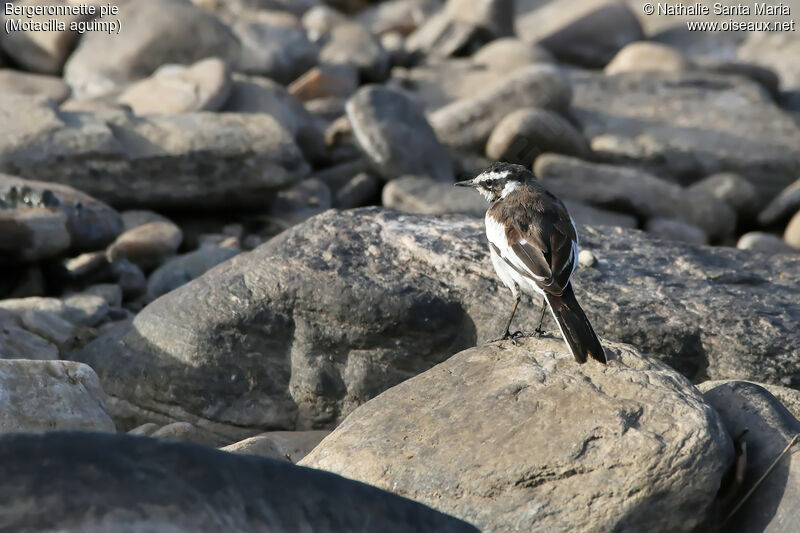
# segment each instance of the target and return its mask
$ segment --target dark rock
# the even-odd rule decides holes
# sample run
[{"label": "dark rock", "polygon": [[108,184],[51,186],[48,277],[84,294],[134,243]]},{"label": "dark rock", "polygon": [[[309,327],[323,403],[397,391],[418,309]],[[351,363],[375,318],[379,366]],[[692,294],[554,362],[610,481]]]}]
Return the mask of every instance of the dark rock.
[{"label": "dark rock", "polygon": [[653,218],[647,221],[644,229],[648,232],[657,237],[672,240],[679,241],[701,245],[708,244],[708,237],[703,230],[691,224],[676,219],[660,218]]},{"label": "dark rock", "polygon": [[4,320],[0,314],[0,359],[48,360],[56,360],[61,358],[58,347],[39,336],[21,327],[21,319],[17,325]]},{"label": "dark rock", "polygon": [[545,109],[525,108],[510,113],[495,127],[487,142],[486,154],[490,159],[520,164],[530,168],[537,156],[545,152],[559,153],[582,158],[589,158],[590,150],[585,138],[566,120],[554,112]]},{"label": "dark rock", "polygon": [[485,199],[472,188],[456,188],[451,184],[440,183],[427,178],[412,176],[406,176],[388,183],[382,190],[382,204],[386,207],[409,213],[436,215],[447,214],[466,214],[477,217],[483,217],[488,207]]},{"label": "dark rock", "polygon": [[398,33],[402,35],[407,35],[412,32],[428,18],[441,8],[441,0],[392,0],[392,1],[376,3],[363,10],[356,15],[358,21],[372,33],[378,35],[390,33]]},{"label": "dark rock", "polygon": [[525,67],[525,63],[501,72],[496,71],[465,58],[450,58],[431,64],[422,64],[407,68],[394,68],[387,86],[403,91],[429,113],[460,99],[471,98],[493,86],[503,82],[510,73]]},{"label": "dark rock", "polygon": [[[412,531],[477,532],[474,527],[422,505],[369,486],[326,473],[264,458],[227,453],[199,446],[136,436],[69,432],[55,432],[42,435],[19,434],[0,437],[0,499],[9,503],[0,509],[0,522],[17,531],[39,531],[48,530],[79,531],[112,529],[129,531],[164,530],[179,532],[247,531],[287,532],[303,530],[323,532],[376,530],[394,533]],[[39,475],[49,483],[34,483]]]},{"label": "dark rock", "polygon": [[349,209],[364,206],[377,201],[380,194],[382,184],[380,180],[371,174],[364,172],[357,174],[340,188],[335,194],[334,199],[334,207],[341,209]]},{"label": "dark rock", "polygon": [[65,66],[64,77],[79,97],[94,96],[105,93],[152,74],[156,69],[166,64],[190,64],[208,57],[220,57],[230,66],[236,63],[240,54],[240,44],[228,27],[215,17],[187,0],[138,0],[130,3],[120,3],[118,15],[106,17],[123,21],[124,26],[119,34],[102,31],[87,32]]},{"label": "dark rock", "polygon": [[430,17],[408,37],[407,47],[410,52],[430,56],[446,57],[456,55],[469,55],[484,44],[496,38],[514,34],[513,0],[448,0],[442,10]]},{"label": "dark rock", "polygon": [[200,276],[215,266],[241,253],[235,248],[210,246],[202,248],[174,258],[168,261],[152,273],[147,281],[147,294],[149,299],[154,299],[183,285]]},{"label": "dark rock", "polygon": [[707,177],[689,187],[689,191],[701,191],[725,202],[736,210],[739,216],[749,220],[753,219],[757,213],[761,200],[755,186],[745,178],[735,173],[719,173]]},{"label": "dark rock", "polygon": [[[0,434],[10,432],[34,432],[58,429],[68,429],[90,431],[115,431],[114,425],[106,410],[104,403],[105,396],[96,374],[85,364],[65,361],[0,360],[0,394],[3,399],[3,408],[0,412]],[[8,523],[0,519],[0,523]]]},{"label": "dark rock", "polygon": [[539,64],[520,69],[474,96],[454,102],[435,111],[429,115],[429,120],[439,140],[454,149],[482,151],[492,131],[503,118],[513,111],[525,107],[537,107],[559,111],[566,109],[569,105],[571,98],[571,88],[568,80],[558,68],[545,64]]},{"label": "dark rock", "polygon": [[381,82],[388,76],[390,65],[389,56],[377,37],[371,34],[368,30],[358,23],[347,19],[336,19],[319,38],[322,44],[319,54],[319,64],[348,65],[356,67],[362,80],[373,82]]},{"label": "dark rock", "polygon": [[228,112],[258,114],[267,114],[271,116],[282,126],[291,133],[302,152],[311,161],[318,161],[325,158],[324,136],[313,117],[298,100],[277,82],[264,78],[234,74],[234,80],[230,96],[222,110]]},{"label": "dark rock", "polygon": [[763,226],[769,226],[782,223],[788,221],[794,213],[800,211],[800,179],[798,179],[782,191],[774,198],[769,203],[758,216],[758,222]]},{"label": "dark rock", "polygon": [[315,178],[305,180],[291,188],[278,193],[271,207],[270,216],[279,220],[287,227],[297,224],[309,218],[325,211],[332,207],[331,191],[325,183]]},{"label": "dark rock", "polygon": [[471,522],[488,531],[695,531],[709,514],[720,481],[733,456],[730,439],[719,418],[687,380],[665,366],[644,358],[629,345],[605,343],[615,360],[607,366],[591,363],[577,366],[560,338],[524,339],[520,346],[488,344],[456,354],[444,363],[389,390],[358,409],[300,463],[330,471],[405,495]]},{"label": "dark rock", "polygon": [[0,173],[0,225],[3,237],[0,247],[0,263],[11,263],[44,259],[57,256],[67,251],[78,252],[102,248],[114,239],[122,229],[122,223],[118,213],[103,203],[71,187],[58,184],[28,180]]},{"label": "dark rock", "polygon": [[626,228],[637,228],[637,219],[633,216],[597,208],[582,203],[569,200],[564,200],[565,205],[576,224],[583,225],[614,226]]},{"label": "dark rock", "polygon": [[626,3],[610,0],[589,1],[583,0],[571,0],[567,2],[551,3],[517,18],[517,32],[524,40],[537,43],[550,51],[558,60],[595,68],[603,68],[622,47],[629,43],[644,39],[644,34],[636,15]]},{"label": "dark rock", "polygon": [[[98,372],[109,395],[126,401],[131,427],[149,421],[185,421],[214,428],[219,433],[238,440],[265,430],[325,428],[335,425],[357,406],[386,389],[433,366],[458,351],[499,335],[512,299],[497,279],[489,259],[482,220],[462,217],[430,217],[371,209],[324,213],[286,231],[250,253],[240,255],[149,305],[137,315],[134,325],[100,338],[71,357],[89,363]],[[779,255],[766,262],[757,253],[726,248],[711,248],[654,239],[633,230],[580,227],[581,248],[594,252],[599,264],[575,272],[576,293],[596,331],[605,337],[635,344],[643,351],[657,354],[690,378],[750,378],[791,386],[800,386],[800,338],[795,334],[799,302],[800,255]],[[522,302],[515,323],[522,328],[538,321],[539,302]],[[637,320],[630,320],[630,309],[636,309]]]},{"label": "dark rock", "polygon": [[0,112],[13,126],[0,140],[0,170],[41,180],[66,184],[111,204],[123,206],[214,208],[260,207],[269,202],[277,190],[292,184],[308,172],[308,167],[291,135],[272,118],[266,115],[193,113],[136,118],[122,113],[103,114],[58,112],[48,101],[6,94],[0,101]]},{"label": "dark rock", "polygon": [[[242,45],[242,54],[236,67],[239,72],[262,75],[281,83],[288,84],[316,64],[319,48],[317,44],[311,42],[297,19],[291,20],[281,20],[275,12],[257,11],[248,13],[234,22],[232,29]],[[285,14],[280,14],[285,18]]]},{"label": "dark rock", "polygon": [[[6,19],[20,19],[26,22],[52,25],[52,21],[58,21],[65,24],[67,29],[63,31],[55,29],[48,31],[42,31],[33,27],[29,29],[15,30],[7,32],[5,27],[0,40],[0,48],[23,69],[30,72],[58,75],[79,37],[78,33],[69,29],[71,23],[76,22],[86,21],[89,17],[78,15],[34,15],[30,17],[26,15],[20,16],[9,15],[4,18],[5,9],[0,15],[0,22],[5,23]],[[21,0],[13,3],[28,9],[65,3],[46,0]]]},{"label": "dark rock", "polygon": [[[765,389],[753,383],[733,381],[708,390],[704,395],[707,402],[717,410],[729,434],[734,437],[740,437],[745,444],[747,453],[743,484],[739,494],[744,495],[767,470],[791,439],[800,433],[800,422],[773,396]],[[800,518],[800,464],[791,454],[778,463],[777,467],[731,518],[726,527],[719,530],[727,533],[752,533],[770,531],[789,533]],[[731,508],[725,508],[722,513],[727,513]]]},{"label": "dark rock", "polygon": [[774,104],[768,94],[756,84],[737,76],[726,76],[701,72],[666,72],[628,73],[611,76],[585,71],[574,71],[571,76],[574,92],[572,112],[597,156],[609,161],[633,163],[659,174],[676,177],[687,183],[718,172],[735,172],[750,180],[763,199],[771,198],[797,177],[800,167],[800,126]]},{"label": "dark rock", "polygon": [[[800,89],[800,62],[797,51],[800,40],[797,36],[795,31],[787,31],[783,32],[747,32],[745,41],[738,51],[738,58],[769,69],[778,74],[780,89],[788,94],[796,94]],[[796,9],[792,7],[792,13]],[[800,103],[798,99],[796,103]]]},{"label": "dark rock", "polygon": [[346,109],[354,135],[360,147],[384,179],[390,180],[405,174],[414,174],[426,176],[438,181],[453,183],[454,179],[452,165],[448,152],[440,144],[425,117],[415,104],[400,92],[374,85],[370,85],[359,90],[348,102]]},{"label": "dark rock", "polygon": [[301,101],[305,102],[316,99],[325,98],[348,98],[357,90],[359,81],[356,69],[347,65],[325,65],[314,67],[298,78],[287,88],[290,93]]},{"label": "dark rock", "polygon": [[221,444],[220,440],[216,438],[209,438],[209,434],[187,422],[176,422],[162,427],[148,433],[150,437],[191,443],[215,447]]}]

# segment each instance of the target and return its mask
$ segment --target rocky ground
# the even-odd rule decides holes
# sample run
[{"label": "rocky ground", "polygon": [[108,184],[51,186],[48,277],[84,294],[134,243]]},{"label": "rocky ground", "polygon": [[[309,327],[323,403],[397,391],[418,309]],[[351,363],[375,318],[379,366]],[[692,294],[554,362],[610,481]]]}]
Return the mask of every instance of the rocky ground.
[{"label": "rocky ground", "polygon": [[[731,518],[729,514],[800,429],[800,38],[796,33],[688,32],[683,17],[643,16],[640,3],[605,0],[233,0],[118,0],[121,32],[0,31],[0,496],[1,530],[350,531],[701,531],[790,532],[800,518],[800,473],[797,460],[786,456]],[[494,344],[512,301],[492,270],[483,233],[484,199],[451,183],[474,176],[494,160],[525,164],[565,202],[579,226],[582,252],[575,290],[611,358],[607,367],[575,364],[548,320],[546,336]],[[516,328],[532,330],[540,301],[527,298],[517,314]],[[55,5],[57,0],[21,0],[16,7]]]}]

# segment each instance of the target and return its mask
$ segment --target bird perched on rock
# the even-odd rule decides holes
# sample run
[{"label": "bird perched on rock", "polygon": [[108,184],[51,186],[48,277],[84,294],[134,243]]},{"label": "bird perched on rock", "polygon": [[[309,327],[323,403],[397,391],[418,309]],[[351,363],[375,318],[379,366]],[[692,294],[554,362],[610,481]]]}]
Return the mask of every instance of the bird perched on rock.
[{"label": "bird perched on rock", "polygon": [[563,203],[543,187],[529,170],[523,166],[505,163],[494,163],[474,179],[458,182],[456,185],[476,188],[490,203],[485,218],[486,234],[489,241],[492,263],[499,278],[511,291],[514,297],[513,307],[501,339],[513,338],[520,333],[510,334],[509,329],[520,300],[521,293],[542,295],[544,301],[539,325],[535,331],[540,335],[546,305],[549,307],[569,350],[579,364],[586,362],[589,357],[606,364],[605,353],[592,327],[575,297],[570,279],[578,263],[578,238],[575,224]]}]

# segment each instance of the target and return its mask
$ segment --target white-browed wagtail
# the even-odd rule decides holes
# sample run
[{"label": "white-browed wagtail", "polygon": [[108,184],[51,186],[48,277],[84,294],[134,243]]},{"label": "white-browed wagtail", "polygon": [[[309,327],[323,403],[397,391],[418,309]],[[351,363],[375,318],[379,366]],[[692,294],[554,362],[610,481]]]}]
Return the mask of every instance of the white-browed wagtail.
[{"label": "white-browed wagtail", "polygon": [[591,325],[575,297],[570,279],[578,263],[578,238],[575,224],[563,203],[543,187],[529,170],[523,166],[505,163],[494,163],[474,179],[456,183],[456,185],[476,188],[490,203],[485,217],[486,233],[490,247],[491,260],[500,279],[511,291],[515,299],[512,310],[501,339],[510,338],[509,329],[520,300],[520,293],[541,295],[544,300],[539,326],[534,330],[540,334],[546,304],[550,309],[569,350],[578,363],[585,363],[589,357],[606,364],[605,352]]}]

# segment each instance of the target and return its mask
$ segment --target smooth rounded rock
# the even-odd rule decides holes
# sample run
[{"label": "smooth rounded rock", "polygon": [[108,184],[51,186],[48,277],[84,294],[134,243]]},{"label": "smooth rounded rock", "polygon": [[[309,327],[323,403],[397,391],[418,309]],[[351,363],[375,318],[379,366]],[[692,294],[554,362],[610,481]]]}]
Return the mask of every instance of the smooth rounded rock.
[{"label": "smooth rounded rock", "polygon": [[266,457],[296,463],[302,459],[331,432],[327,430],[312,430],[310,431],[278,431],[264,433],[227,446],[221,449],[228,452]]},{"label": "smooth rounded rock", "polygon": [[473,189],[467,188],[456,188],[452,184],[438,183],[428,178],[412,176],[404,176],[385,185],[382,192],[382,204],[386,207],[409,213],[430,214],[453,214],[458,213],[481,217],[485,214],[488,205],[483,197]]},{"label": "smooth rounded rock", "polygon": [[777,254],[794,253],[795,250],[779,237],[770,233],[758,232],[749,232],[742,235],[737,242],[736,247],[739,249],[748,250],[768,254]]},{"label": "smooth rounded rock", "polygon": [[653,218],[648,220],[645,226],[645,230],[657,237],[672,240],[685,242],[702,245],[708,243],[708,237],[703,230],[691,224],[679,220],[666,218]]},{"label": "smooth rounded rock", "polygon": [[173,114],[197,111],[215,111],[222,107],[227,99],[231,89],[230,75],[226,63],[217,58],[208,58],[188,66],[174,65],[164,65],[154,72],[152,76],[131,85],[118,97],[118,102],[129,106],[136,115],[157,114]]},{"label": "smooth rounded rock", "polygon": [[400,92],[374,85],[361,88],[348,102],[346,108],[348,117],[358,145],[384,179],[390,180],[405,174],[415,174],[429,177],[437,181],[453,183],[454,179],[452,164],[448,152],[439,142],[425,117],[412,101]]},{"label": "smooth rounded rock", "polygon": [[798,211],[792,218],[787,225],[783,235],[784,241],[790,246],[796,250],[800,251],[800,211]]},{"label": "smooth rounded rock", "polygon": [[787,221],[792,217],[794,213],[800,211],[800,180],[799,178],[782,191],[774,198],[770,202],[758,215],[758,222],[763,226],[769,226]]},{"label": "smooth rounded rock", "polygon": [[183,285],[200,276],[215,266],[239,254],[240,250],[234,248],[214,246],[210,247],[204,247],[189,253],[172,258],[155,270],[150,276],[146,283],[147,294],[149,299],[154,299]]},{"label": "smooth rounded rock", "polygon": [[622,48],[606,66],[604,72],[608,75],[612,75],[627,72],[640,72],[663,71],[672,72],[690,70],[692,66],[691,62],[678,51],[666,45],[653,42],[639,41],[628,44]]},{"label": "smooth rounded rock", "polygon": [[757,188],[749,181],[736,173],[719,173],[707,177],[695,183],[689,187],[689,191],[701,191],[725,202],[736,210],[739,215],[749,219],[755,217],[761,203]]},{"label": "smooth rounded rock", "polygon": [[487,142],[485,155],[492,160],[510,162],[530,167],[538,156],[545,152],[560,153],[582,158],[588,157],[590,150],[586,139],[569,122],[554,112],[545,109],[525,108],[510,113],[494,128]]},{"label": "smooth rounded rock", "polygon": [[316,64],[319,51],[319,46],[309,40],[299,21],[286,15],[268,11],[255,11],[239,18],[233,23],[232,30],[242,44],[242,53],[237,65],[237,71],[252,74],[262,75],[281,83],[286,84],[291,82]]},{"label": "smooth rounded rock", "polygon": [[508,72],[529,64],[542,63],[554,63],[554,58],[546,49],[515,37],[504,37],[492,41],[483,46],[471,56],[472,62],[493,71],[502,72]]},{"label": "smooth rounded rock", "polygon": [[126,259],[135,264],[145,271],[150,271],[154,269],[176,253],[183,239],[182,229],[170,222],[150,222],[126,231],[120,235],[107,249],[107,256],[110,262],[115,262],[121,259]]}]

